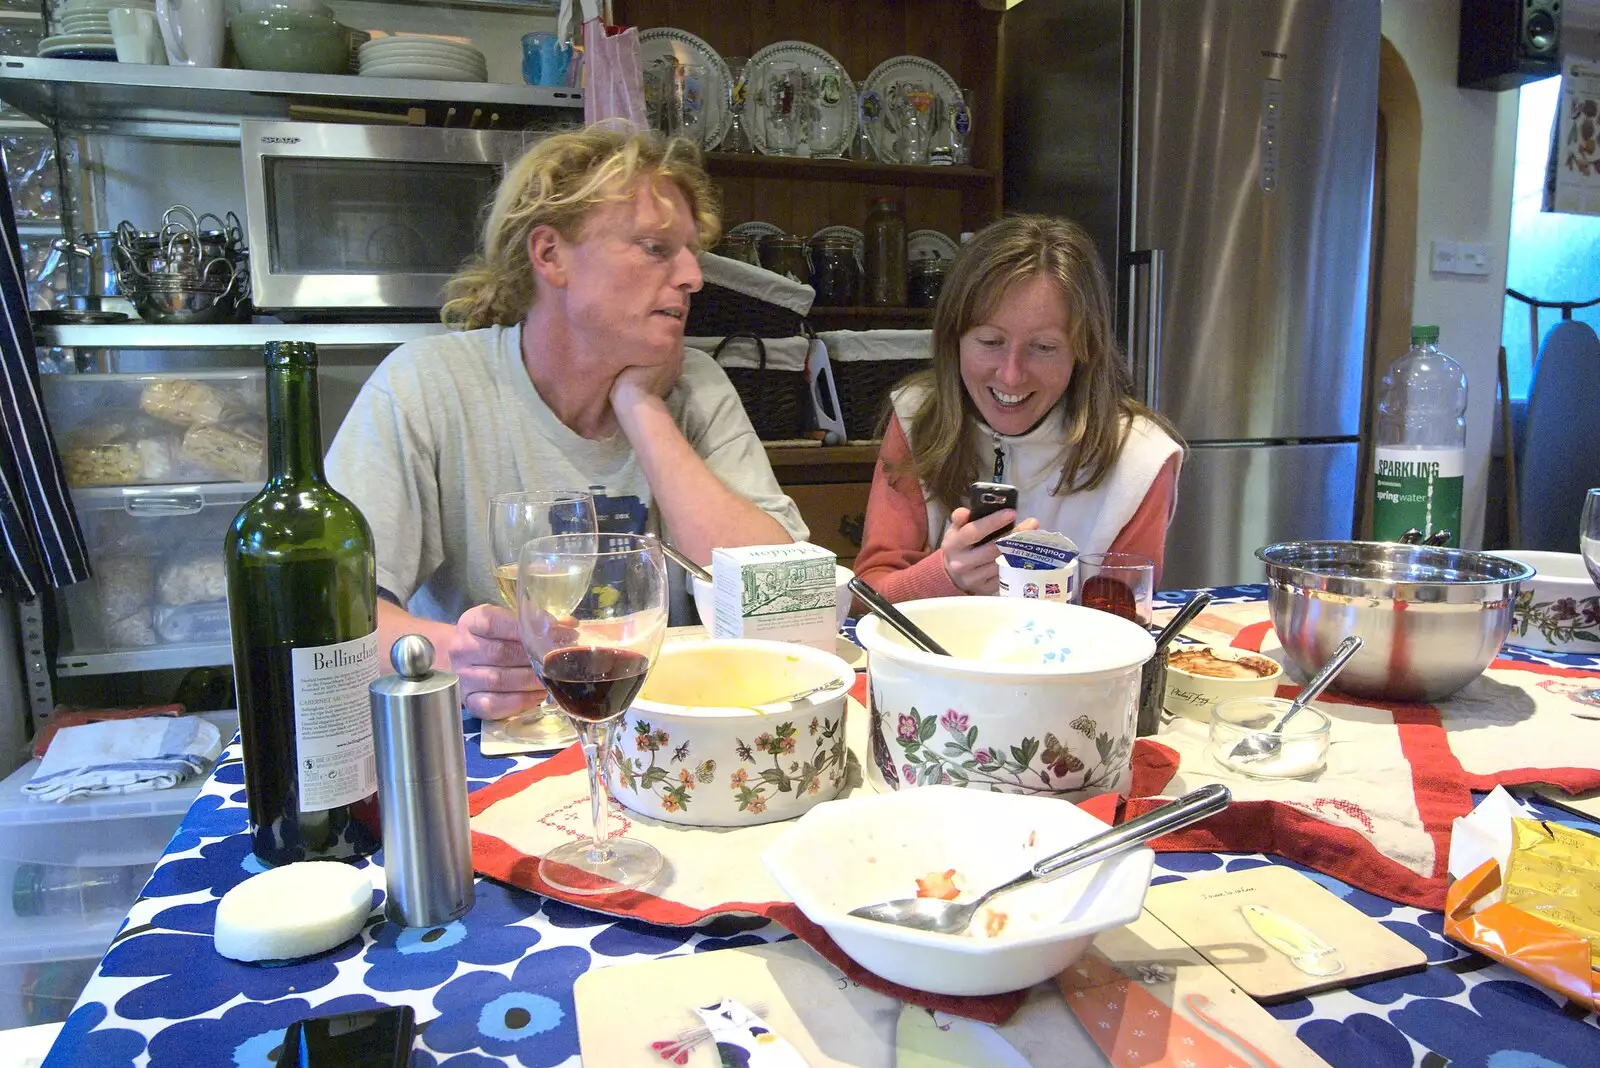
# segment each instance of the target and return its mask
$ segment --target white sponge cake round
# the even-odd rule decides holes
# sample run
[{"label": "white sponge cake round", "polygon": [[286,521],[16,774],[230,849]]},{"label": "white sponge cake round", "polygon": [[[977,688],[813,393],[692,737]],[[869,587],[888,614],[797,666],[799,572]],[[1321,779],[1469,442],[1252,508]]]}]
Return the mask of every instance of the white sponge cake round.
[{"label": "white sponge cake round", "polygon": [[335,861],[296,862],[257,874],[225,893],[217,908],[214,940],[217,951],[225,957],[247,962],[300,958],[328,950],[359,934],[372,908],[372,880],[369,872]]}]

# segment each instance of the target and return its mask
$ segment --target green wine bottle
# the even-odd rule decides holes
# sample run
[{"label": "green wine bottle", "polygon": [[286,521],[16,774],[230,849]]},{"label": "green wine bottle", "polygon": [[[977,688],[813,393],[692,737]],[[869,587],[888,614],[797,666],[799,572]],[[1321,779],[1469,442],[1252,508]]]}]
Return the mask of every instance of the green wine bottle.
[{"label": "green wine bottle", "polygon": [[358,509],[324,481],[314,344],[270,341],[265,348],[267,409],[269,422],[269,478],[262,491],[243,506],[226,535],[225,554],[236,685],[243,743],[246,793],[254,852],[268,866],[317,858],[342,858],[373,852],[379,843],[376,772],[368,687],[378,676],[375,564],[371,531]]}]

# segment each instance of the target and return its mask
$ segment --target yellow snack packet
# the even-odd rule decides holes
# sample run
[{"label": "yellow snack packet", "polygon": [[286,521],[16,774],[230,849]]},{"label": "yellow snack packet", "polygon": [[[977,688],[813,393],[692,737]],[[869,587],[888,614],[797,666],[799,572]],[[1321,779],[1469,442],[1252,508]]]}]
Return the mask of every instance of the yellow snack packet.
[{"label": "yellow snack packet", "polygon": [[1558,824],[1526,819],[1513,820],[1514,844],[1505,876],[1505,903],[1536,916],[1589,941],[1592,967],[1600,968],[1600,837]]}]

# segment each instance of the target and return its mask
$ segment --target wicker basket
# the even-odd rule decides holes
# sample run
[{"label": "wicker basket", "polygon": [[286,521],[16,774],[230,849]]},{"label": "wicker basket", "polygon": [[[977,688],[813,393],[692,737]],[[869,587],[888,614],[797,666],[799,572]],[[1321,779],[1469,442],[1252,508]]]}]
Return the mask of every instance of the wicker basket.
[{"label": "wicker basket", "polygon": [[766,345],[756,333],[746,331],[727,335],[711,354],[721,365],[723,351],[732,340],[743,339],[753,341],[758,351],[759,367],[722,366],[732,383],[759,438],[764,441],[790,440],[802,437],[807,429],[810,399],[804,372],[769,368]]},{"label": "wicker basket", "polygon": [[696,336],[730,336],[738,334],[762,337],[789,337],[802,332],[803,317],[786,308],[707,281],[691,298],[685,333]]},{"label": "wicker basket", "polygon": [[853,441],[879,437],[880,424],[888,409],[890,393],[896,384],[907,376],[928,366],[928,361],[917,359],[901,360],[843,361],[832,364],[840,398],[841,413],[848,438]]}]

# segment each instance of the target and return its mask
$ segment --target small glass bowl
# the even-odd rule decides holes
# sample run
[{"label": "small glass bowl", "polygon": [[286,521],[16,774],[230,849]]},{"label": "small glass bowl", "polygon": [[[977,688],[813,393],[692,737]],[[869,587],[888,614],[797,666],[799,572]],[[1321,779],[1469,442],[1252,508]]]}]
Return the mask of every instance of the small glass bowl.
[{"label": "small glass bowl", "polygon": [[1306,778],[1318,774],[1326,767],[1331,725],[1329,717],[1313,705],[1300,711],[1279,736],[1281,745],[1276,755],[1252,761],[1234,761],[1229,756],[1238,744],[1249,738],[1263,738],[1272,734],[1271,727],[1290,709],[1291,700],[1273,697],[1241,697],[1219,701],[1211,706],[1208,752],[1214,762],[1225,769],[1252,778],[1268,780]]}]

